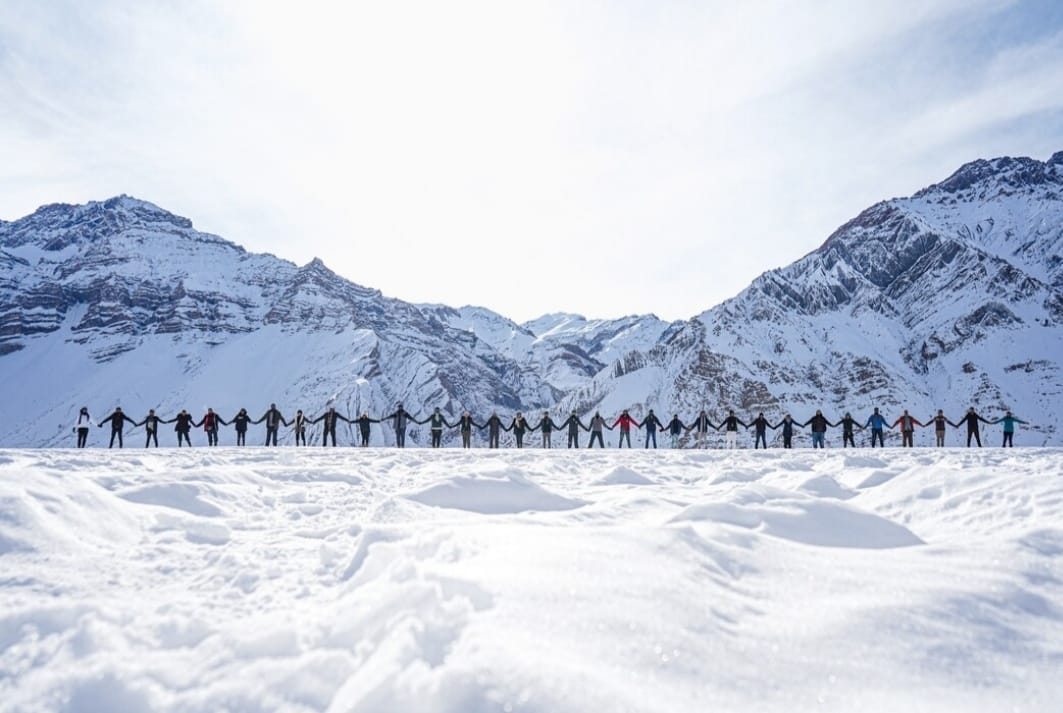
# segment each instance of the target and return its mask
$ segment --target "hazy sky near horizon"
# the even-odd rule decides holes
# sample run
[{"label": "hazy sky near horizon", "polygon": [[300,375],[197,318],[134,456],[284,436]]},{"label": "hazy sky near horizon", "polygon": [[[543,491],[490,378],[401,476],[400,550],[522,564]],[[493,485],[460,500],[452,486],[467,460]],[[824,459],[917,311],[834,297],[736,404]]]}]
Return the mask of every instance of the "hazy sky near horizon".
[{"label": "hazy sky near horizon", "polygon": [[340,275],[406,301],[483,305],[520,321],[559,310],[603,318],[650,311],[666,319],[687,318],[735,294],[760,273],[789,263],[819,246],[835,228],[878,200],[912,193],[975,158],[1020,154],[1042,159],[1063,148],[1063,2],[994,0],[751,2],[325,2],[0,0],[0,219],[14,220],[47,203],[98,200],[126,192],[191,219],[197,228],[301,264],[317,256]]}]

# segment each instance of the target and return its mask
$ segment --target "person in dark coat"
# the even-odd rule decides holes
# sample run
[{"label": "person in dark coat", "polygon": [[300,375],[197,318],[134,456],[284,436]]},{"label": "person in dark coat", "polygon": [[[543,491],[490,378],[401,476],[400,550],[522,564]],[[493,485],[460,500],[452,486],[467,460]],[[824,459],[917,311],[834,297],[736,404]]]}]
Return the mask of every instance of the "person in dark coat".
[{"label": "person in dark coat", "polygon": [[198,428],[202,426],[207,434],[209,446],[218,446],[218,425],[229,425],[215,413],[212,408],[208,408],[207,412],[200,422],[193,425]]},{"label": "person in dark coat", "polygon": [[588,427],[582,423],[575,410],[571,414],[558,428],[567,430],[568,442],[568,448],[579,448],[579,430],[589,431]]},{"label": "person in dark coat", "polygon": [[401,448],[405,446],[406,429],[410,420],[417,421],[404,408],[402,402],[398,402],[396,410],[393,413],[382,418],[382,421],[392,420],[396,439],[396,447]]},{"label": "person in dark coat", "polygon": [[959,426],[945,417],[943,410],[939,409],[936,415],[926,421],[927,425],[933,424],[935,432],[936,447],[945,447],[946,425],[950,425],[955,428]]},{"label": "person in dark coat", "polygon": [[674,414],[673,417],[664,429],[668,432],[671,437],[671,447],[674,449],[678,449],[681,436],[688,429],[679,418],[678,414]]},{"label": "person in dark coat", "polygon": [[762,411],[747,427],[747,431],[751,427],[755,427],[755,449],[757,449],[763,444],[764,449],[768,448],[766,441],[766,430],[770,428],[774,429],[764,415]]},{"label": "person in dark coat", "polygon": [[357,420],[361,438],[360,447],[368,447],[371,433],[371,424],[376,423],[381,423],[381,419],[374,419],[370,418],[367,412],[364,412]]},{"label": "person in dark coat", "polygon": [[529,427],[529,423],[523,416],[521,412],[517,412],[512,420],[510,426],[505,430],[514,432],[517,449],[523,448],[523,436]]},{"label": "person in dark coat", "polygon": [[858,425],[852,417],[850,413],[846,411],[840,423],[843,429],[843,448],[850,446],[856,448],[854,437],[854,428],[863,430],[863,427]]},{"label": "person in dark coat", "polygon": [[975,441],[980,449],[981,445],[979,426],[979,421],[988,424],[993,423],[976,414],[975,407],[971,406],[965,416],[956,423],[956,428],[966,424],[967,426],[967,447],[970,448],[972,437]]},{"label": "person in dark coat", "polygon": [[149,409],[147,416],[140,422],[134,425],[138,426],[144,425],[146,437],[145,448],[149,447],[153,444],[158,449],[158,440],[157,436],[159,424],[164,422],[161,418],[157,416],[154,409]]},{"label": "person in dark coat", "polygon": [[427,424],[430,426],[431,442],[431,448],[439,448],[441,445],[441,439],[444,427],[449,428],[454,427],[447,422],[439,407],[436,407],[431,415],[423,421],[418,421],[419,424]]},{"label": "person in dark coat", "polygon": [[325,447],[329,438],[331,437],[333,447],[336,447],[336,429],[339,419],[351,424],[350,419],[337,412],[333,406],[329,406],[327,410],[320,416],[310,421],[311,425],[323,421],[322,446]]},{"label": "person in dark coat", "polygon": [[457,425],[461,434],[462,444],[462,448],[471,448],[472,427],[483,429],[482,425],[476,423],[469,411],[465,410],[460,418]]},{"label": "person in dark coat", "polygon": [[489,448],[496,449],[499,447],[500,437],[500,433],[503,429],[508,432],[509,428],[503,425],[501,420],[495,411],[491,415],[480,428],[488,430]]},{"label": "person in dark coat", "polygon": [[246,434],[248,429],[248,425],[252,422],[245,408],[241,408],[236,416],[229,420],[234,427],[236,432],[237,445],[242,446],[246,445]]},{"label": "person in dark coat", "polygon": [[182,409],[176,417],[165,423],[175,423],[175,431],[177,435],[178,445],[180,447],[185,444],[192,447],[189,435],[194,422],[193,418],[186,410]]},{"label": "person in dark coat", "polygon": [[252,422],[256,424],[265,421],[266,431],[266,446],[277,446],[277,438],[279,427],[287,421],[277,408],[275,403],[271,403],[269,409],[258,419]]},{"label": "person in dark coat", "polygon": [[817,410],[815,415],[800,426],[805,427],[811,426],[813,448],[825,448],[825,434],[828,426],[833,427],[837,424],[830,423],[823,415],[821,410]]},{"label": "person in dark coat", "polygon": [[301,409],[298,409],[292,421],[284,423],[285,427],[292,424],[296,447],[300,445],[307,446],[306,433],[309,421]]},{"label": "person in dark coat", "polygon": [[655,450],[657,446],[656,434],[658,430],[664,430],[664,426],[654,413],[653,409],[649,409],[646,417],[637,427],[646,429],[644,448],[648,448],[652,439],[653,447]]},{"label": "person in dark coat", "polygon": [[530,429],[533,431],[540,430],[542,435],[542,447],[547,449],[551,448],[551,439],[553,430],[559,429],[559,426],[553,422],[548,411],[544,411],[541,419],[535,426]]},{"label": "person in dark coat", "polygon": [[734,411],[730,410],[728,415],[716,429],[725,428],[726,447],[729,449],[737,448],[738,425],[748,428],[746,423],[737,418]]},{"label": "person in dark coat", "polygon": [[795,423],[790,414],[787,414],[779,423],[772,427],[774,429],[782,428],[783,444],[783,449],[792,449],[792,441]]},{"label": "person in dark coat", "polygon": [[104,423],[111,423],[111,435],[109,448],[113,448],[114,443],[117,437],[119,448],[123,448],[123,425],[126,421],[135,426],[136,422],[123,413],[121,407],[116,407],[113,413],[98,424],[98,427],[102,427]]},{"label": "person in dark coat", "polygon": [[710,427],[714,430],[718,430],[718,426],[712,423],[707,414],[706,410],[702,409],[687,430],[695,432],[695,445],[697,449],[704,449],[708,440],[708,431]]}]

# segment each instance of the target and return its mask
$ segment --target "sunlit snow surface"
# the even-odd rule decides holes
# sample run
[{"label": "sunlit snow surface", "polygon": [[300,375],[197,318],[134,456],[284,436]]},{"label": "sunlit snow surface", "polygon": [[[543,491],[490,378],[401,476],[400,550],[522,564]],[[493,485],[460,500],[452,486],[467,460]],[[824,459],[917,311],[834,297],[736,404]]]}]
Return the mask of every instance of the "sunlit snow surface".
[{"label": "sunlit snow surface", "polygon": [[1063,689],[1063,451],[1049,449],[813,452],[449,450],[198,449],[184,451],[0,450],[0,711],[438,711],[479,713],[489,711],[1059,711]]}]

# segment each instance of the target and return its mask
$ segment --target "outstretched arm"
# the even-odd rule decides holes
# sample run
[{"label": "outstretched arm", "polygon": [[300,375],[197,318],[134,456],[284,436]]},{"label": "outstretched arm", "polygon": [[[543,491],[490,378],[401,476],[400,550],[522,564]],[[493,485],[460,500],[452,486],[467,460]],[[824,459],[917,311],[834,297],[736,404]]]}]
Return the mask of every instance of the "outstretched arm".
[{"label": "outstretched arm", "polygon": [[229,422],[228,422],[218,415],[216,415],[216,421],[222,425],[229,425]]},{"label": "outstretched arm", "polygon": [[198,422],[194,422],[192,423],[192,427],[197,428],[201,427],[205,421],[205,417]]}]

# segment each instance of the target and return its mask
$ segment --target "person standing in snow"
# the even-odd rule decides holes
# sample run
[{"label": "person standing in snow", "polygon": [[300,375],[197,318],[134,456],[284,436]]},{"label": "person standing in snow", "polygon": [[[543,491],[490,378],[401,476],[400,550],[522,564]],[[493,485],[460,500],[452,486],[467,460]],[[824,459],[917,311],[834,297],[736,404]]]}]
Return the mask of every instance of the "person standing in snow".
[{"label": "person standing in snow", "polygon": [[476,423],[470,413],[467,409],[459,419],[458,426],[461,434],[462,444],[462,448],[466,449],[471,448],[472,427],[481,428],[483,427]]},{"label": "person standing in snow", "polygon": [[972,437],[975,441],[980,449],[981,445],[979,427],[979,421],[988,424],[992,423],[976,413],[975,408],[971,406],[965,416],[956,423],[956,429],[966,423],[967,425],[967,447],[970,448]]},{"label": "person standing in snow", "polygon": [[854,428],[864,429],[857,425],[849,412],[846,412],[840,422],[843,429],[843,448],[850,446],[856,448],[854,437]]},{"label": "person standing in snow", "polygon": [[337,412],[334,406],[330,405],[322,415],[308,422],[312,425],[323,421],[322,443],[322,447],[326,446],[329,438],[331,437],[333,447],[336,447],[336,429],[339,419],[351,424],[350,419]]},{"label": "person standing in snow", "polygon": [[265,421],[266,431],[266,439],[265,446],[277,446],[277,438],[279,427],[287,421],[277,408],[275,403],[271,403],[269,409],[259,419],[252,422],[256,424]]},{"label": "person standing in snow", "polygon": [[208,446],[218,446],[218,424],[229,425],[219,417],[212,409],[208,407],[207,412],[199,423],[194,424],[194,427],[203,427],[208,438]]},{"label": "person standing in snow", "polygon": [[109,448],[113,448],[115,439],[117,438],[120,450],[123,446],[123,425],[126,420],[132,425],[136,426],[136,422],[123,413],[121,407],[116,407],[113,413],[98,424],[98,427],[102,427],[104,423],[111,423],[111,435]]},{"label": "person standing in snow", "polygon": [[787,414],[780,423],[772,427],[774,429],[782,428],[783,444],[783,449],[792,449],[792,440],[793,436],[794,422],[790,414]]},{"label": "person standing in snow", "polygon": [[493,412],[487,420],[480,428],[488,430],[489,448],[494,449],[499,448],[500,434],[502,430],[508,431],[510,429],[504,426],[497,412]]},{"label": "person standing in snow", "polygon": [[92,421],[89,411],[87,407],[81,407],[75,424],[73,429],[77,436],[77,449],[85,448],[87,444],[87,440]]},{"label": "person standing in snow", "polygon": [[578,416],[576,411],[573,411],[569,417],[558,427],[560,429],[567,429],[568,443],[568,448],[579,448],[579,430],[589,431],[590,429],[582,423]]},{"label": "person standing in snow", "polygon": [[441,439],[444,426],[451,429],[452,425],[447,422],[439,407],[436,407],[431,415],[423,421],[418,421],[419,424],[429,424],[431,437],[431,448],[437,448],[441,447]]},{"label": "person standing in snow", "polygon": [[241,408],[236,416],[230,419],[230,423],[235,427],[237,446],[242,446],[246,445],[246,433],[248,429],[248,425],[252,422],[245,408]]},{"label": "person standing in snow", "polygon": [[825,434],[828,426],[833,427],[836,425],[829,422],[822,414],[821,410],[817,410],[815,415],[801,426],[806,427],[811,426],[813,448],[825,448]]},{"label": "person standing in snow", "polygon": [[298,445],[307,446],[306,433],[308,420],[301,409],[297,409],[296,414],[292,421],[284,423],[284,426],[293,425],[293,431],[295,438],[295,445],[300,446]]},{"label": "person standing in snow", "polygon": [[1016,417],[1008,410],[1004,417],[991,422],[994,423],[1003,423],[1003,438],[1002,447],[1013,447],[1013,438],[1015,430],[1015,424],[1026,424],[1028,423]]},{"label": "person standing in snow", "polygon": [[671,437],[671,449],[678,449],[681,435],[687,429],[679,418],[677,412],[664,429],[668,432]]},{"label": "person standing in snow", "polygon": [[192,447],[189,434],[193,425],[194,418],[183,408],[175,418],[167,421],[164,423],[175,423],[175,431],[177,435],[178,445],[180,448],[186,442],[188,447]]},{"label": "person standing in snow", "polygon": [[884,447],[884,429],[886,426],[886,419],[881,415],[878,407],[874,407],[873,413],[868,419],[864,428],[870,427],[871,431],[871,447],[874,448],[877,439],[880,447]]},{"label": "person standing in snow", "polygon": [[935,429],[936,447],[945,447],[946,424],[955,427],[956,429],[957,425],[943,415],[943,410],[939,409],[936,415],[926,421],[927,427],[932,423]]},{"label": "person standing in snow", "polygon": [[649,409],[646,417],[637,427],[646,429],[644,448],[648,448],[652,439],[654,449],[658,448],[656,436],[658,429],[664,431],[664,426],[654,413],[653,409]]},{"label": "person standing in snow", "polygon": [[714,430],[718,430],[719,427],[712,423],[707,414],[706,410],[702,409],[698,415],[694,420],[691,426],[687,428],[688,432],[691,430],[695,430],[696,449],[704,449],[708,436],[708,430],[710,427]]},{"label": "person standing in snow", "polygon": [[395,412],[387,416],[383,417],[382,421],[392,420],[395,433],[396,443],[396,447],[400,448],[404,448],[405,444],[406,429],[409,421],[412,420],[416,421],[404,408],[402,402],[399,402]]},{"label": "person standing in snow", "polygon": [[890,427],[891,429],[900,424],[902,433],[902,447],[914,447],[914,429],[916,425],[921,427],[925,425],[911,416],[906,408],[902,414]]},{"label": "person standing in snow", "polygon": [[603,438],[603,429],[613,430],[612,427],[607,426],[605,419],[596,411],[590,422],[590,439],[588,444],[588,448],[593,448],[593,443],[597,440],[601,448],[605,449]]},{"label": "person standing in snow", "polygon": [[553,422],[548,411],[544,411],[541,420],[535,426],[530,429],[533,431],[540,430],[542,435],[542,448],[551,449],[551,441],[552,431],[558,429],[558,425]]},{"label": "person standing in snow", "polygon": [[738,419],[733,410],[729,410],[728,415],[717,428],[718,431],[721,427],[725,428],[726,446],[729,450],[737,448],[738,425],[748,428],[748,425],[739,419]]},{"label": "person standing in snow", "polygon": [[165,423],[161,418],[156,415],[154,409],[149,409],[147,416],[140,422],[135,424],[135,427],[143,425],[145,428],[146,437],[145,448],[151,447],[152,442],[157,449],[158,447],[158,440],[157,436],[159,423]]},{"label": "person standing in snow", "polygon": [[510,425],[506,430],[514,433],[517,449],[523,449],[523,436],[529,426],[528,422],[523,416],[521,412],[517,412]]},{"label": "person standing in snow", "polygon": [[755,427],[755,449],[759,448],[762,443],[765,450],[768,448],[766,441],[766,430],[770,428],[774,429],[761,411],[756,418],[745,428]]},{"label": "person standing in snow", "polygon": [[[628,447],[631,448],[630,433],[631,426],[639,427],[638,423],[634,418],[630,416],[628,410],[624,409],[621,414],[610,428],[610,431],[618,425],[620,426],[620,432],[618,442],[618,448],[622,448],[626,438]],[[593,428],[593,420],[592,422],[592,430]]]},{"label": "person standing in snow", "polygon": [[367,412],[364,412],[357,420],[361,438],[360,447],[368,447],[371,433],[371,424],[376,423],[381,423],[381,419],[374,419],[370,418]]}]

